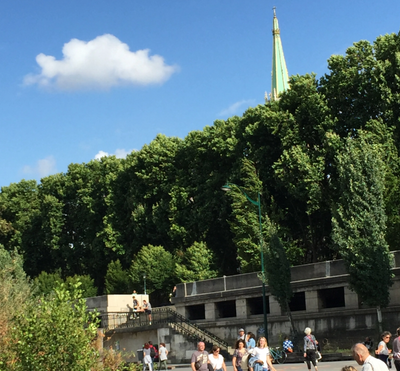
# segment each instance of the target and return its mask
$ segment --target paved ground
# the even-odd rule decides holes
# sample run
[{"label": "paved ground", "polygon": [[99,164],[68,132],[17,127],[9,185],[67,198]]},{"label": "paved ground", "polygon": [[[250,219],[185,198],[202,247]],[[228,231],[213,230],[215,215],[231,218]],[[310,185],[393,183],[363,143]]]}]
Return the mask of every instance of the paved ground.
[{"label": "paved ground", "polygon": [[[322,362],[324,361],[318,363],[318,371],[341,371],[342,367],[348,365],[355,367],[359,371],[361,371],[362,367],[358,365],[355,361],[351,360],[346,361],[340,361]],[[305,363],[288,363],[286,364],[274,364],[275,369],[278,371],[307,371],[307,367]],[[175,370],[178,371],[192,371],[190,365],[170,365],[176,367]],[[232,363],[227,361],[227,371],[233,371]],[[311,371],[315,371],[314,370],[313,366]]]}]

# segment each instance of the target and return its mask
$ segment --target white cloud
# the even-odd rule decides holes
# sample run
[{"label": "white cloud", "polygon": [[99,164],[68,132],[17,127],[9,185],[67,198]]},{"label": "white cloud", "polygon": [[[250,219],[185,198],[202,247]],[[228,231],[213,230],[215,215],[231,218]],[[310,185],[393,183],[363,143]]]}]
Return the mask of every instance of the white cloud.
[{"label": "white cloud", "polygon": [[103,157],[108,157],[109,155],[109,153],[103,151],[99,151],[95,156],[95,159],[98,160],[102,158]]},{"label": "white cloud", "polygon": [[95,155],[95,159],[99,161],[102,157],[106,157],[115,155],[117,159],[118,158],[127,158],[125,157],[133,151],[134,150],[116,149],[115,154],[109,154],[108,152],[102,151],[101,150]]},{"label": "white cloud", "polygon": [[237,114],[241,114],[250,106],[255,104],[255,100],[243,100],[235,103],[223,110],[219,113],[219,116],[229,116]]},{"label": "white cloud", "polygon": [[105,34],[87,42],[76,39],[70,41],[63,46],[63,59],[58,60],[53,56],[41,53],[35,58],[41,69],[41,74],[30,74],[24,77],[25,85],[36,84],[46,87],[53,87],[63,90],[96,89],[106,89],[121,85],[139,85],[160,84],[169,79],[172,74],[178,70],[178,66],[170,66],[165,64],[163,57],[156,55],[149,56],[149,49],[140,50],[133,52],[129,50],[129,46],[110,34]]},{"label": "white cloud", "polygon": [[23,173],[26,174],[32,175],[41,178],[48,176],[57,172],[56,163],[56,161],[53,156],[49,156],[45,158],[38,160],[36,165],[32,167],[27,165],[23,169]]}]

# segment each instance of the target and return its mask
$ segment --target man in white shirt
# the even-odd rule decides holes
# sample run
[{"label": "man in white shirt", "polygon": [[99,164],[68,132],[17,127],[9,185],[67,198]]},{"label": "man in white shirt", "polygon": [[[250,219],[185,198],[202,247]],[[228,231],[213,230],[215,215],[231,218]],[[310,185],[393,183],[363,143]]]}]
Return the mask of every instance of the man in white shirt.
[{"label": "man in white shirt", "polygon": [[243,328],[241,328],[240,330],[239,328],[237,340],[245,340],[245,332]]},{"label": "man in white shirt", "polygon": [[357,343],[352,347],[353,357],[358,364],[363,366],[361,371],[387,371],[389,370],[386,364],[381,360],[371,356],[366,346],[360,343]]}]

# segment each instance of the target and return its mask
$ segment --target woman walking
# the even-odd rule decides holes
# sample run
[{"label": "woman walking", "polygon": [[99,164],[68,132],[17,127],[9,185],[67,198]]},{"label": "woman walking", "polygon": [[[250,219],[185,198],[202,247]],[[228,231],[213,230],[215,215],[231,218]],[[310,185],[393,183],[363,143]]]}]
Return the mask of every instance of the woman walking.
[{"label": "woman walking", "polygon": [[248,367],[247,366],[247,362],[249,354],[245,346],[246,345],[244,340],[240,339],[241,340],[237,340],[235,346],[235,350],[232,359],[232,363],[234,371],[247,371]]},{"label": "woman walking", "polygon": [[390,369],[391,367],[391,362],[389,367],[388,357],[391,352],[387,345],[392,335],[389,331],[384,331],[381,335],[381,341],[379,342],[377,350],[375,351],[377,358],[381,359]]},{"label": "woman walking", "polygon": [[145,343],[143,349],[143,371],[146,371],[147,366],[149,369],[149,371],[153,371],[152,362],[150,345],[149,343]]},{"label": "woman walking", "polygon": [[212,349],[212,354],[208,354],[209,361],[214,371],[227,371],[223,356],[221,355],[220,354],[220,347],[216,345],[214,345]]},{"label": "woman walking", "polygon": [[254,348],[255,348],[256,345],[255,336],[252,332],[248,332],[246,336],[246,347],[248,351],[249,351]]},{"label": "woman walking", "polygon": [[166,371],[167,371],[167,361],[168,351],[166,348],[165,343],[160,343],[159,350],[159,370],[161,370],[161,367],[164,366],[165,370]]},{"label": "woman walking", "polygon": [[311,363],[312,363],[316,371],[318,370],[317,365],[316,353],[317,351],[317,345],[318,343],[314,335],[311,334],[311,330],[308,326],[304,331],[305,335],[304,340],[304,355],[305,361],[307,365],[308,370],[311,370]]},{"label": "woman walking", "polygon": [[265,337],[260,337],[258,340],[257,345],[252,351],[253,355],[249,362],[249,366],[255,371],[276,371],[272,364],[271,359],[270,353],[267,341]]}]

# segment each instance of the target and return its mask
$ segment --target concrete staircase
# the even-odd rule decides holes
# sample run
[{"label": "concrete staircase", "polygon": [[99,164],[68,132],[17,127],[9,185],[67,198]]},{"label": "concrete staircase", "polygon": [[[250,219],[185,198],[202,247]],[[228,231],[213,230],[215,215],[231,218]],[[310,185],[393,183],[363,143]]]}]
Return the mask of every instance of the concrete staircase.
[{"label": "concrete staircase", "polygon": [[220,338],[214,334],[206,330],[199,327],[195,324],[169,307],[153,308],[153,322],[158,324],[167,324],[170,328],[184,336],[190,340],[198,342],[203,341],[206,345],[207,349],[211,348],[214,345],[218,345],[224,353],[229,356],[229,353],[233,351],[226,341]]}]

